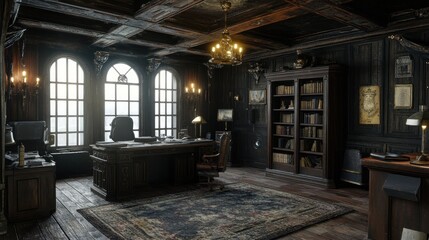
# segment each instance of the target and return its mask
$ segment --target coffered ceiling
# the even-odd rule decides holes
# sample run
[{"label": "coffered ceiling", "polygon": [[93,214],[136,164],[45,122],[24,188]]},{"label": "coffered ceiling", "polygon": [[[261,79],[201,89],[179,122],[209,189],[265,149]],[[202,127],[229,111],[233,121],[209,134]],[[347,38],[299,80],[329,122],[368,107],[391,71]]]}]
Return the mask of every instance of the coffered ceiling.
[{"label": "coffered ceiling", "polygon": [[[224,16],[218,0],[52,0],[16,0],[11,18],[17,17],[12,27],[27,29],[25,35],[35,41],[58,45],[94,47],[94,49],[119,52],[146,57],[209,59],[210,44],[219,39],[224,26]],[[339,42],[382,33],[393,33],[397,31],[405,31],[411,28],[429,28],[429,1],[376,0],[231,0],[232,6],[228,14],[228,27],[234,40],[240,42],[245,48],[245,59],[284,50]]]}]

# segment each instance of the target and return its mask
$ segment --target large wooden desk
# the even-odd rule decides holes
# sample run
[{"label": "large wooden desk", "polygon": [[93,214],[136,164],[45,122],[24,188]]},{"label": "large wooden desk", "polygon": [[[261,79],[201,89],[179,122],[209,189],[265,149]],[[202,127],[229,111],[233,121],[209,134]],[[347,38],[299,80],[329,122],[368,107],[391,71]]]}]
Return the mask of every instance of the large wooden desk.
[{"label": "large wooden desk", "polygon": [[392,239],[401,239],[402,229],[406,228],[429,233],[429,167],[411,165],[409,161],[401,162],[390,162],[379,160],[372,158],[364,158],[361,163],[369,169],[369,201],[368,224],[368,238],[377,240]]},{"label": "large wooden desk", "polygon": [[195,169],[196,162],[202,154],[213,150],[215,141],[193,141],[195,142],[179,143],[137,144],[133,142],[128,142],[130,145],[119,147],[109,146],[91,145],[92,151],[91,157],[93,161],[93,184],[91,190],[107,199],[119,199],[137,193],[140,189],[154,186],[160,184],[178,184],[194,182],[198,179]]}]

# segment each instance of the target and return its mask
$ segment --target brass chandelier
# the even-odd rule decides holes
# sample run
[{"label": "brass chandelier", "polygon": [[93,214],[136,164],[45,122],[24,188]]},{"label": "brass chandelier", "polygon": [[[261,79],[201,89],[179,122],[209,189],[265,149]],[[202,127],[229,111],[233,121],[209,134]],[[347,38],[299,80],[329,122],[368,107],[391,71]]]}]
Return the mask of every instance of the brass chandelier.
[{"label": "brass chandelier", "polygon": [[227,28],[227,13],[231,6],[231,2],[225,0],[221,0],[220,3],[222,8],[224,12],[225,22],[225,27],[222,33],[222,37],[211,49],[211,58],[209,62],[214,64],[231,65],[239,65],[242,63],[243,49],[236,43],[234,43],[231,37]]}]

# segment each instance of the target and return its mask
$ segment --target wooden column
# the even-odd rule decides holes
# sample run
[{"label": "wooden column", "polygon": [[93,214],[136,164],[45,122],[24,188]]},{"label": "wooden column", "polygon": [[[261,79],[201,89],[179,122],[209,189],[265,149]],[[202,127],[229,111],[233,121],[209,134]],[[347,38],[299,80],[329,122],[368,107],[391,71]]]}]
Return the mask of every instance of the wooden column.
[{"label": "wooden column", "polygon": [[0,234],[5,234],[7,231],[7,221],[4,214],[4,201],[5,179],[5,162],[3,158],[5,154],[5,126],[6,120],[5,115],[6,111],[5,98],[5,83],[6,79],[5,68],[4,52],[5,52],[4,46],[9,20],[10,9],[13,4],[13,0],[6,0],[0,2],[0,16],[1,22],[0,26],[1,30],[0,41],[0,66],[1,68],[0,75],[0,132],[1,142],[0,155],[2,159],[0,166],[0,211]]}]

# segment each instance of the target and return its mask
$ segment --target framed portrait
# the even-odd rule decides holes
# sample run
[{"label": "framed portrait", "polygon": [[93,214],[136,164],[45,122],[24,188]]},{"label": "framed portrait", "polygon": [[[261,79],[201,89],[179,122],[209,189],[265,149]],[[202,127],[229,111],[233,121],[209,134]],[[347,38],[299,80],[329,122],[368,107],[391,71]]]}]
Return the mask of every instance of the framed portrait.
[{"label": "framed portrait", "polygon": [[401,78],[412,77],[413,75],[413,61],[410,56],[399,56],[401,57],[397,57],[395,61],[395,78]]},{"label": "framed portrait", "polygon": [[361,86],[359,90],[359,124],[380,124],[380,91],[379,86],[376,85],[372,86]]},{"label": "framed portrait", "polygon": [[412,100],[413,96],[412,95],[413,89],[413,85],[411,84],[395,84],[394,91],[394,109],[411,109],[412,107]]},{"label": "framed portrait", "polygon": [[264,89],[262,90],[249,90],[249,105],[255,105],[266,104],[266,90]]},{"label": "framed portrait", "polygon": [[217,117],[217,121],[222,121],[224,122],[229,121],[233,121],[233,109],[218,109]]}]

